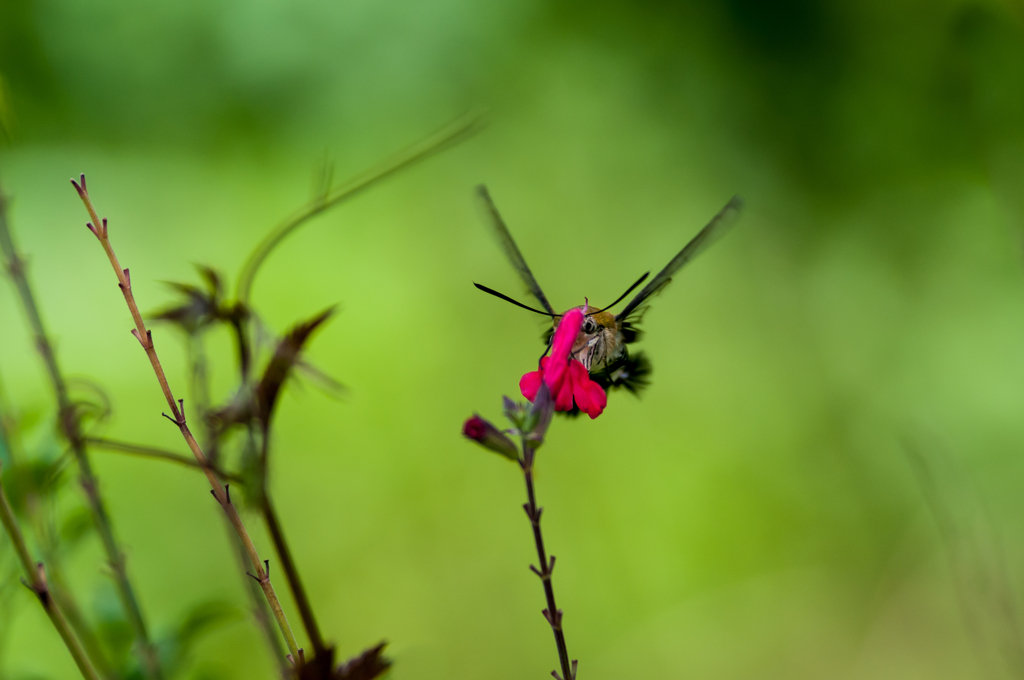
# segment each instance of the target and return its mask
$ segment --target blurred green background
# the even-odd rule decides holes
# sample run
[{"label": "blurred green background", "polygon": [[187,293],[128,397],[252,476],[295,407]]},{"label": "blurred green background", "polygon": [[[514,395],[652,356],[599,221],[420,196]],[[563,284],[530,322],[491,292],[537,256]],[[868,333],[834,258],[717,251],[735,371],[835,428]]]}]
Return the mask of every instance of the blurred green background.
[{"label": "blurred green background", "polygon": [[[1024,5],[1019,0],[831,3],[818,0],[658,2],[542,1],[125,3],[118,1],[0,0],[0,51],[5,139],[0,151],[0,180],[12,199],[11,218],[66,373],[102,384],[115,409],[98,433],[186,452],[176,430],[158,416],[165,406],[108,267],[67,178],[84,172],[143,308],[154,311],[171,298],[163,280],[195,282],[194,262],[234,275],[259,237],[309,197],[316,170],[327,159],[343,179],[475,106],[490,111],[483,133],[350,201],[305,227],[274,253],[255,284],[253,303],[276,332],[338,301],[342,313],[312,341],[306,357],[349,388],[338,400],[299,380],[287,389],[278,415],[272,488],[321,623],[344,657],[386,637],[395,661],[393,679],[544,677],[557,662],[538,586],[519,470],[461,439],[460,423],[475,411],[500,422],[500,402],[540,353],[538,319],[472,289],[475,280],[520,297],[521,287],[476,214],[470,189],[485,181],[555,308],[612,299],[644,270],[660,267],[735,192],[748,201],[738,228],[679,276],[644,319],[655,382],[641,400],[615,393],[600,419],[557,420],[539,457],[538,492],[570,649],[584,678],[1021,678],[1019,611],[1024,580],[1024,254]],[[92,454],[145,612],[158,635],[204,598],[247,605],[221,520],[201,474],[99,451]],[[0,372],[9,403],[38,422],[25,441],[37,450],[56,447],[51,394],[11,286],[0,287]],[[74,677],[71,660],[27,590],[1,602],[3,677]],[[189,677],[270,678],[275,668],[255,627],[243,615],[201,640],[188,667]],[[75,589],[88,610],[101,609],[108,586],[93,538],[70,565]],[[186,358],[180,334],[155,326],[156,341],[175,391],[187,396]],[[231,340],[219,331],[209,337],[218,399],[234,384]],[[259,527],[256,544],[273,559],[270,543]],[[278,580],[293,626],[299,617]]]}]

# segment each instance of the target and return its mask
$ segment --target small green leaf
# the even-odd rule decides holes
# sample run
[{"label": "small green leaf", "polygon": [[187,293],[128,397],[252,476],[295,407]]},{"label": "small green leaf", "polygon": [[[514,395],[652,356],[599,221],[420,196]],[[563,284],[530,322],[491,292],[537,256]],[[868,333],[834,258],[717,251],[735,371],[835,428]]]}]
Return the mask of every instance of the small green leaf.
[{"label": "small green leaf", "polygon": [[61,547],[70,551],[94,529],[95,525],[90,510],[85,507],[77,507],[69,512],[61,522],[60,531]]}]

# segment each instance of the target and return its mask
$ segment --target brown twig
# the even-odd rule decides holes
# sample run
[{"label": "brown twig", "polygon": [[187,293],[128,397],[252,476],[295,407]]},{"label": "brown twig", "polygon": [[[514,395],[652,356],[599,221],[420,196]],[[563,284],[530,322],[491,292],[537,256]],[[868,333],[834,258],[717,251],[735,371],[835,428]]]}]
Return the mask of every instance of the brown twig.
[{"label": "brown twig", "polygon": [[70,444],[80,472],[80,482],[85,494],[126,614],[141,648],[144,669],[151,680],[158,680],[162,677],[156,650],[149,637],[147,626],[126,569],[125,558],[115,537],[112,525],[99,489],[99,483],[92,469],[75,406],[70,399],[67,384],[60,369],[43,323],[35,297],[26,275],[24,259],[20,257],[14,244],[7,221],[6,200],[0,189],[0,250],[4,255],[6,267],[14,283],[34,336],[35,345],[42,358],[57,401],[60,429]]},{"label": "brown twig", "polygon": [[180,454],[153,447],[100,437],[86,437],[85,441],[98,449],[169,462],[185,466],[193,469],[210,470],[223,480],[234,483],[243,483],[243,479],[240,475],[226,471],[213,464],[202,465],[196,460]]},{"label": "brown twig", "polygon": [[64,642],[85,680],[101,680],[99,676],[50,592],[43,563],[34,563],[30,555],[7,497],[0,484],[0,520],[9,536],[24,570],[26,579],[23,583],[34,593]]},{"label": "brown twig", "polygon": [[72,181],[92,220],[87,226],[99,240],[117,276],[120,288],[135,324],[132,333],[142,346],[151,364],[172,415],[163,414],[178,427],[183,437],[209,481],[213,495],[224,511],[242,542],[256,573],[254,577],[260,585],[284,637],[291,656],[297,665],[301,664],[303,658],[265,567],[266,563],[261,560],[238,512],[217,476],[211,469],[204,453],[187,425],[182,400],[176,401],[170,388],[154,346],[151,332],[147,330],[132,291],[129,270],[121,267],[110,242],[106,220],[99,219],[88,192],[84,174],[78,182]]},{"label": "brown twig", "polygon": [[[291,677],[291,669],[286,660],[286,653],[275,630],[267,603],[257,583],[246,576],[246,568],[248,557],[243,544],[238,540],[225,516],[224,520],[235,555],[240,565],[239,576],[251,605],[251,612],[276,662],[280,678],[287,678]],[[213,426],[209,416],[211,400],[208,377],[206,352],[201,330],[189,336],[189,347],[188,358],[192,380],[192,395],[200,416],[203,437],[202,448],[209,453],[210,462],[216,465],[219,444],[217,428]]]}]

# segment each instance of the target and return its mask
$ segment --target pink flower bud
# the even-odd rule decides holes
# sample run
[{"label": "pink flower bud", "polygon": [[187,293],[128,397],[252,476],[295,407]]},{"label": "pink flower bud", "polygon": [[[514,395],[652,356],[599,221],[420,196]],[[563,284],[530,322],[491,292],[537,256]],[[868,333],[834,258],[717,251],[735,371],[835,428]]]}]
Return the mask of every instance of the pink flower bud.
[{"label": "pink flower bud", "polygon": [[500,430],[495,425],[475,414],[465,421],[462,432],[464,436],[478,443],[484,447],[514,461],[519,459],[518,450],[512,441]]}]

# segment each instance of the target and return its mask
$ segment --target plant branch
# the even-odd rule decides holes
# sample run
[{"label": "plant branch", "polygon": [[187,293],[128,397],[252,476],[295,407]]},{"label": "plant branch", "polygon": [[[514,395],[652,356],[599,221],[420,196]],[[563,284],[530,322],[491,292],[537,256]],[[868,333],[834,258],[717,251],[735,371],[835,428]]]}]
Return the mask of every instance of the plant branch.
[{"label": "plant branch", "polygon": [[262,494],[261,509],[269,532],[283,569],[295,602],[314,650],[316,658],[322,658],[327,649],[324,641],[303,584],[300,577],[282,528],[278,518],[276,510],[265,488]]},{"label": "plant branch", "polygon": [[479,112],[469,112],[431,135],[349,180],[336,188],[317,198],[285,220],[270,232],[256,248],[245,262],[240,273],[237,290],[238,300],[247,306],[250,297],[253,281],[261,265],[277,245],[305,222],[343,201],[359,193],[418,161],[426,159],[459,142],[481,129],[484,120]]},{"label": "plant branch", "polygon": [[[286,652],[274,627],[268,605],[258,584],[246,575],[248,557],[244,546],[237,538],[229,521],[224,517],[225,527],[229,534],[228,538],[240,567],[239,576],[246,594],[250,601],[252,614],[271,652],[272,658],[276,661],[279,678],[286,679],[291,677],[291,668],[286,659]],[[219,458],[219,433],[212,425],[208,416],[211,404],[207,356],[203,339],[203,332],[189,335],[188,344],[189,348],[188,357],[192,379],[192,396],[200,416],[203,440],[202,447],[209,455],[209,460],[214,466]],[[232,319],[240,322],[240,317],[236,314]]]},{"label": "plant branch", "polygon": [[540,524],[543,508],[538,507],[536,503],[533,475],[533,468],[536,449],[540,444],[551,416],[552,403],[546,386],[543,386],[535,401],[535,410],[539,415],[539,423],[533,432],[523,435],[521,439],[522,457],[519,462],[525,478],[528,501],[523,507],[530,521],[541,568],[531,565],[530,569],[542,580],[547,606],[543,613],[553,631],[563,676],[552,670],[552,675],[559,680],[575,680],[577,661],[569,659],[562,623],[563,611],[557,608],[553,589],[552,576],[556,558],[552,555],[548,561]]},{"label": "plant branch", "polygon": [[99,676],[50,592],[43,563],[34,563],[30,555],[7,497],[0,484],[0,520],[9,536],[27,579],[24,583],[34,593],[64,642],[85,680],[101,680]]},{"label": "plant branch", "polygon": [[[32,493],[25,501],[25,510],[35,535],[44,561],[48,565],[48,582],[52,584],[50,588],[51,595],[56,599],[58,609],[62,612],[82,644],[87,655],[103,677],[111,677],[112,673],[109,663],[95,633],[88,624],[64,577],[61,562],[61,554],[53,531],[48,529],[38,498]],[[7,461],[15,466],[21,448],[15,444],[14,420],[9,415],[12,411],[8,406],[4,395],[2,382],[0,382],[0,452],[7,451]]]},{"label": "plant branch", "polygon": [[528,502],[523,506],[531,523],[539,562],[543,566],[539,569],[532,565],[531,570],[540,577],[543,584],[547,606],[543,613],[553,631],[563,676],[553,672],[554,677],[575,680],[575,660],[570,664],[562,623],[563,612],[556,605],[552,579],[555,557],[547,558],[540,525],[540,521],[543,508],[539,508],[536,504],[532,472],[535,451],[524,437],[523,444],[523,458],[520,462],[524,475],[527,490]]},{"label": "plant branch", "polygon": [[224,511],[245,547],[248,556],[256,573],[254,577],[259,583],[284,637],[291,655],[297,665],[301,664],[303,657],[262,561],[235,507],[217,476],[212,470],[201,448],[188,427],[183,408],[183,400],[175,401],[154,346],[151,332],[147,330],[132,291],[129,271],[121,267],[109,239],[106,221],[99,219],[88,192],[84,175],[81,175],[81,184],[71,180],[93,221],[88,226],[100,242],[114,270],[127,305],[135,324],[132,333],[140,343],[149,359],[172,416],[165,416],[177,425],[183,437],[208,479],[214,496]]},{"label": "plant branch", "polygon": [[60,429],[70,444],[81,475],[81,485],[86,495],[89,507],[114,578],[119,596],[142,652],[143,667],[149,680],[159,680],[162,676],[156,650],[149,637],[146,623],[126,570],[124,555],[114,535],[113,528],[99,489],[99,484],[91,466],[77,413],[44,326],[34,294],[26,276],[25,263],[18,253],[13,241],[7,220],[6,199],[0,189],[0,250],[3,254],[6,267],[15,285],[34,337],[35,345],[41,356],[57,400]]},{"label": "plant branch", "polygon": [[209,470],[222,479],[234,483],[243,483],[243,479],[240,475],[226,471],[211,463],[207,463],[205,466],[194,459],[174,452],[152,447],[100,437],[86,437],[85,441],[98,449],[146,458],[171,462],[194,469]]}]

